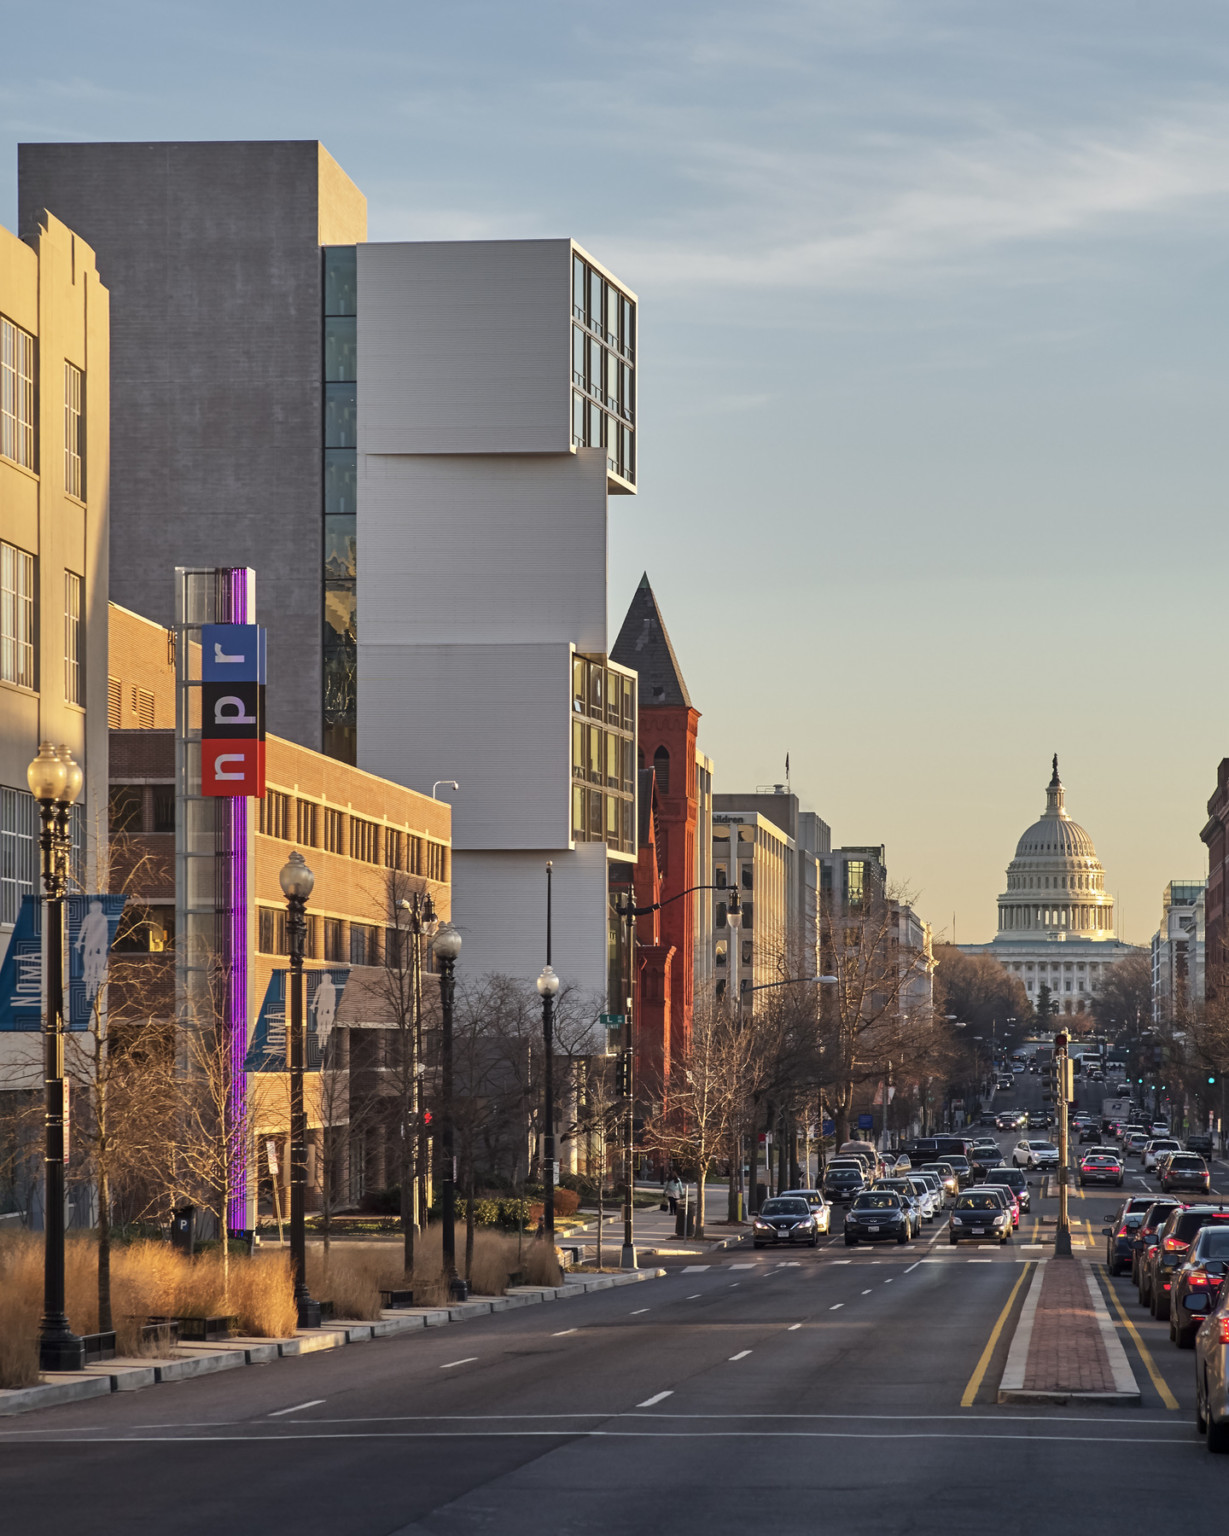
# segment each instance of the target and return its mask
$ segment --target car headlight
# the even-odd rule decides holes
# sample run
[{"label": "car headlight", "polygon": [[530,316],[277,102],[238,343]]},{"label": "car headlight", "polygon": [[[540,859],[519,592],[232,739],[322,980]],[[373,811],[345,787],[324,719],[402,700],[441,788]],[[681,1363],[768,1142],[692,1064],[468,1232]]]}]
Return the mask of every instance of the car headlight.
[{"label": "car headlight", "polygon": [[772,1229],[768,1223],[761,1220],[757,1219],[755,1223],[755,1230],[770,1231]]},{"label": "car headlight", "polygon": [[960,1226],[964,1224],[962,1217],[953,1215],[951,1219],[951,1224],[954,1226]]},{"label": "car headlight", "polygon": [[1004,1225],[1009,1219],[1008,1213],[1002,1213],[994,1217],[994,1225]]}]

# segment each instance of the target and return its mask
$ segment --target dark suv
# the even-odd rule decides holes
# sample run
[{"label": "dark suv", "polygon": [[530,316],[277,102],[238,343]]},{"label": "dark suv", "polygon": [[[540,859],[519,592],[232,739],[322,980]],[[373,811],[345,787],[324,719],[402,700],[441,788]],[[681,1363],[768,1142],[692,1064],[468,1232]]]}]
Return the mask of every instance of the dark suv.
[{"label": "dark suv", "polygon": [[1139,1287],[1139,1300],[1141,1305],[1147,1305],[1151,1297],[1145,1287],[1150,1249],[1155,1246],[1158,1231],[1173,1211],[1183,1207],[1183,1202],[1168,1197],[1150,1203],[1145,1213],[1144,1220],[1134,1237],[1132,1244],[1131,1273],[1132,1283]]},{"label": "dark suv", "polygon": [[1147,1211],[1154,1204],[1150,1196],[1127,1197],[1115,1213],[1109,1214],[1104,1218],[1112,1225],[1103,1228],[1103,1235],[1107,1238],[1106,1261],[1109,1274],[1114,1277],[1131,1265],[1133,1244],[1136,1234],[1142,1225]]},{"label": "dark suv", "polygon": [[1174,1273],[1185,1261],[1187,1252],[1201,1228],[1211,1225],[1229,1225],[1229,1207],[1200,1204],[1185,1207],[1171,1213],[1158,1233],[1156,1246],[1151,1252],[1149,1263],[1149,1304],[1152,1315],[1160,1321],[1168,1320],[1170,1313],[1170,1294]]}]

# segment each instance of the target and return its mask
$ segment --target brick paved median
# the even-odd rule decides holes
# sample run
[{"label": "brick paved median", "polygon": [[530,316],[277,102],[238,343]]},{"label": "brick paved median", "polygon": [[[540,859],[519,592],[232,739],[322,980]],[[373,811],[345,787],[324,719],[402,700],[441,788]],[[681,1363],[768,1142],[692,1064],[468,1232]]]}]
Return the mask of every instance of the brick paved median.
[{"label": "brick paved median", "polygon": [[1070,1392],[1113,1393],[1116,1386],[1102,1335],[1101,1326],[1090,1295],[1085,1266],[1077,1261],[1059,1260],[1046,1263],[1025,1367],[1024,1390],[1032,1392]]}]

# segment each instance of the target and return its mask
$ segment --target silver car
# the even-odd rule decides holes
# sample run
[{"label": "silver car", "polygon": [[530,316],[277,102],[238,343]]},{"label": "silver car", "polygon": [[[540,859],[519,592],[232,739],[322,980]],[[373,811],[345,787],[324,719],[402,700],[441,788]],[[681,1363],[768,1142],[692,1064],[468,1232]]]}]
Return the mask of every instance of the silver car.
[{"label": "silver car", "polygon": [[908,1182],[919,1203],[923,1220],[932,1223],[942,1207],[942,1202],[935,1189],[920,1173],[907,1175]]},{"label": "silver car", "polygon": [[1203,1314],[1204,1319],[1195,1336],[1195,1412],[1197,1429],[1206,1435],[1208,1451],[1221,1454],[1229,1453],[1229,1285],[1222,1285],[1219,1300],[1210,1312],[1211,1298],[1193,1291],[1184,1296],[1180,1304],[1185,1315],[1193,1318]]}]

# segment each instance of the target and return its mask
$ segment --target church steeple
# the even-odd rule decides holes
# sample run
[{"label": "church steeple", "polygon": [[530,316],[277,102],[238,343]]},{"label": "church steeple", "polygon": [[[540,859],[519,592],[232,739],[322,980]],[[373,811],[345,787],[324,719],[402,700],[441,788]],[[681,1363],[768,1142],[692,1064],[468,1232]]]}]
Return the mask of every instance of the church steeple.
[{"label": "church steeple", "polygon": [[1067,819],[1067,814],[1065,810],[1065,790],[1059,777],[1057,752],[1053,757],[1053,768],[1051,781],[1047,787],[1047,803],[1045,815]]},{"label": "church steeple", "polygon": [[666,706],[691,708],[689,692],[646,573],[641,579],[610,654],[612,660],[637,671],[640,679],[639,700],[641,707]]}]

